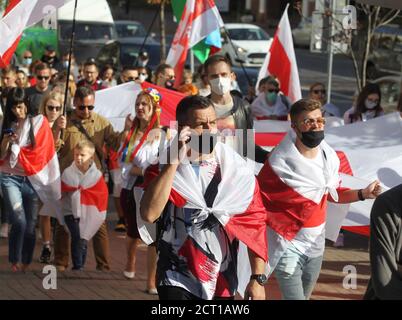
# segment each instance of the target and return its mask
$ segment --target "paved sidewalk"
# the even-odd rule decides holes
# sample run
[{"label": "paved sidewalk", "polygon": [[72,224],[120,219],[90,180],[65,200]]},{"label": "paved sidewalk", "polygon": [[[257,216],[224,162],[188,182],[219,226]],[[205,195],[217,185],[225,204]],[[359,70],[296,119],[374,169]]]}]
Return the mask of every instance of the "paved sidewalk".
[{"label": "paved sidewalk", "polygon": [[[108,299],[113,300],[156,300],[157,296],[148,295],[145,291],[146,287],[146,247],[142,246],[138,249],[136,278],[132,280],[125,279],[122,273],[126,261],[125,244],[125,235],[113,231],[116,215],[111,206],[108,221],[111,255],[111,272],[105,272],[95,271],[95,264],[92,243],[89,244],[87,263],[84,272],[66,271],[57,273],[57,289],[44,289],[42,282],[46,274],[42,273],[44,265],[38,262],[41,249],[41,241],[38,239],[31,271],[24,273],[11,273],[8,261],[7,239],[0,239],[0,299],[14,300],[21,299],[50,300],[48,299],[77,300],[85,299],[94,300]],[[360,236],[345,232],[345,248],[339,249],[327,245],[323,266],[318,283],[313,293],[312,299],[361,299],[365,291],[369,277],[368,239]],[[343,268],[348,265],[357,268],[357,289],[345,289],[342,284],[347,273],[343,273]],[[280,293],[273,277],[267,286],[267,295],[269,299],[280,299]]]}]

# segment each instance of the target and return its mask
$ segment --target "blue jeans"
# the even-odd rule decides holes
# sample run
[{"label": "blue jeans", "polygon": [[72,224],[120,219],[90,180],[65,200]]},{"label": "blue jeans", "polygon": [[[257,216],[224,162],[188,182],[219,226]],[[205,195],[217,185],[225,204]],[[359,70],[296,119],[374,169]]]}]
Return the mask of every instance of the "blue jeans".
[{"label": "blue jeans", "polygon": [[73,270],[82,270],[85,264],[87,253],[87,240],[81,239],[80,234],[79,221],[81,220],[74,218],[74,215],[68,215],[63,218],[65,218],[65,222],[69,230],[71,237],[71,253],[73,265]]},{"label": "blue jeans", "polygon": [[309,300],[320,273],[323,257],[310,258],[300,252],[290,244],[289,246],[279,261],[275,269],[275,275],[284,300]]},{"label": "blue jeans", "polygon": [[9,237],[9,262],[13,264],[19,263],[28,264],[32,262],[36,239],[36,233],[35,228],[38,215],[39,205],[39,199],[27,177],[7,174],[3,173],[1,176],[1,186],[3,194],[4,204],[4,210],[6,210],[9,216],[9,222],[11,226]]}]

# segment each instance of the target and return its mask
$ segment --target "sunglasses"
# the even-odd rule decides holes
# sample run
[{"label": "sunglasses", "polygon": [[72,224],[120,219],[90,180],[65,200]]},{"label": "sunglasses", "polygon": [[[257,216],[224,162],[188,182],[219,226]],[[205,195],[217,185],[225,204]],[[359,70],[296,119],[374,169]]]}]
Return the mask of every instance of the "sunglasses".
[{"label": "sunglasses", "polygon": [[49,80],[50,78],[50,76],[37,76],[37,79],[40,80]]},{"label": "sunglasses", "polygon": [[77,107],[77,108],[82,111],[84,111],[86,108],[90,111],[94,109],[95,107],[92,105],[88,106],[82,105],[80,106]]},{"label": "sunglasses", "polygon": [[33,57],[32,56],[24,56],[24,59],[28,59]]},{"label": "sunglasses", "polygon": [[318,90],[313,90],[314,95],[315,94],[319,94],[320,93],[325,94],[326,92],[326,90],[324,89],[320,90],[316,89]]},{"label": "sunglasses", "polygon": [[60,106],[54,106],[48,105],[47,108],[49,111],[57,111],[57,112],[61,110],[62,107]]},{"label": "sunglasses", "polygon": [[311,126],[316,123],[317,123],[318,126],[321,126],[325,125],[326,121],[326,119],[322,117],[320,118],[315,119],[309,118],[307,118],[302,121],[303,124],[310,127]]},{"label": "sunglasses", "polygon": [[267,91],[270,93],[274,92],[277,93],[280,91],[277,89],[268,89]]}]

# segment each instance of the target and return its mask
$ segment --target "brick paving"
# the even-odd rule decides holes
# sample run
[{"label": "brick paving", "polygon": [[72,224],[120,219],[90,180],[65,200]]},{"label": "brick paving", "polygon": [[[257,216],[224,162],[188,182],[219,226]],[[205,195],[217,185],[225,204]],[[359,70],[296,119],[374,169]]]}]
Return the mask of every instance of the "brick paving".
[{"label": "brick paving", "polygon": [[[43,265],[38,262],[41,249],[41,241],[38,239],[31,270],[25,273],[12,273],[8,262],[7,251],[7,239],[0,239],[0,300],[7,300],[112,300],[157,300],[157,296],[148,295],[145,291],[146,287],[146,246],[140,246],[137,254],[136,277],[132,280],[125,279],[122,273],[126,261],[125,244],[125,235],[112,231],[116,220],[116,215],[111,202],[108,218],[111,256],[111,272],[105,272],[95,271],[95,262],[91,243],[89,244],[87,261],[84,272],[71,271],[57,272],[57,289],[44,289],[42,282],[46,274],[42,273]],[[312,296],[314,300],[357,300],[362,299],[369,277],[368,239],[364,237],[345,232],[345,248],[334,248],[328,243],[326,250],[323,265],[319,279]],[[355,289],[344,289],[343,284],[346,273],[342,272],[345,266],[354,266],[357,271],[357,285]],[[280,292],[273,276],[266,287],[268,299],[280,299]]]}]

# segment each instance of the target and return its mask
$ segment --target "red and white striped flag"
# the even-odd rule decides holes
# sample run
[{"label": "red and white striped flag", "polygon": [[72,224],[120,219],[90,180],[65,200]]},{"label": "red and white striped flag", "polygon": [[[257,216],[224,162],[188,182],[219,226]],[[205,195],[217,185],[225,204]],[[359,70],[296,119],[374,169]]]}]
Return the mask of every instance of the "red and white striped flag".
[{"label": "red and white striped flag", "polygon": [[[11,148],[11,155],[9,160],[11,168],[15,166],[17,162],[23,169],[30,182],[43,203],[53,202],[61,198],[60,181],[60,173],[57,155],[55,151],[53,135],[48,122],[44,116],[38,115],[32,119],[33,126],[36,145],[33,149],[29,137],[30,120],[26,120],[23,127],[18,144],[13,144]],[[2,160],[2,165],[5,163]]]},{"label": "red and white striped flag", "polygon": [[300,83],[297,65],[293,43],[291,30],[287,12],[289,4],[287,6],[280,21],[273,40],[264,62],[260,70],[256,86],[258,86],[259,81],[269,75],[277,77],[280,82],[280,88],[284,95],[288,97],[292,103],[302,98]]},{"label": "red and white striped flag", "polygon": [[72,192],[71,198],[72,204],[72,209],[74,217],[80,219],[79,225],[81,238],[88,240],[92,238],[106,219],[106,215],[108,203],[108,189],[102,174],[93,163],[83,177],[76,165],[74,163],[64,171],[62,177],[62,192]]},{"label": "red and white striped flag", "polygon": [[206,219],[209,214],[213,214],[229,234],[235,237],[241,241],[263,259],[267,260],[267,244],[265,235],[266,225],[266,213],[261,201],[259,186],[253,173],[247,166],[245,161],[231,148],[222,143],[218,142],[214,149],[217,163],[221,171],[221,182],[219,183],[218,192],[213,204],[212,208],[208,208],[203,195],[201,191],[199,182],[190,164],[181,164],[178,168],[173,182],[172,191],[170,199],[176,206],[181,207],[202,210],[198,219]]},{"label": "red and white striped flag", "polygon": [[0,22],[0,68],[4,68],[9,64],[14,53],[17,47],[22,34],[25,29],[33,25],[43,19],[44,17],[71,0],[11,0],[8,5]]},{"label": "red and white striped flag", "polygon": [[184,10],[173,40],[166,62],[174,67],[176,76],[175,85],[177,88],[181,84],[182,78],[182,74],[186,60],[188,51],[190,49],[210,34],[224,25],[217,8],[213,0],[187,0]]}]

